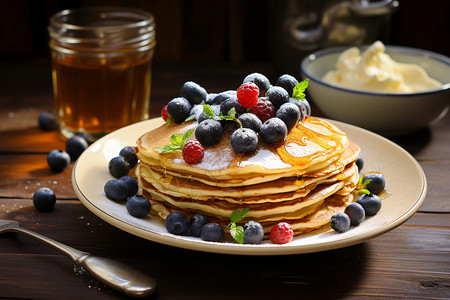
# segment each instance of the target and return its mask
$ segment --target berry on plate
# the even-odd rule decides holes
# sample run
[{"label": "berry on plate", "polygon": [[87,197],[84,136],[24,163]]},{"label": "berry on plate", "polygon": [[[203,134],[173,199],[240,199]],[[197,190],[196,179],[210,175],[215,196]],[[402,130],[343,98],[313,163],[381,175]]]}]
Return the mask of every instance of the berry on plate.
[{"label": "berry on plate", "polygon": [[117,179],[112,179],[108,181],[107,181],[104,187],[104,191],[106,196],[110,199],[117,202],[122,202],[126,200],[128,196],[128,187],[125,181],[124,181]]},{"label": "berry on plate", "polygon": [[125,146],[127,147],[122,148],[120,152],[119,151],[119,156],[121,156],[129,163],[130,167],[130,168],[134,168],[138,161],[138,159],[135,153],[134,147],[130,146]]},{"label": "berry on plate", "polygon": [[203,158],[204,154],[204,150],[200,142],[196,140],[190,140],[185,143],[185,144],[182,150],[182,156],[186,163],[193,165],[201,162]]},{"label": "berry on plate", "polygon": [[149,214],[151,207],[151,205],[147,198],[146,198],[142,195],[135,195],[127,199],[126,206],[126,208],[129,214],[137,218],[143,218]]},{"label": "berry on plate", "polygon": [[381,209],[382,203],[381,199],[376,195],[372,194],[363,194],[357,199],[356,203],[359,203],[364,209],[366,215],[368,216],[372,216],[374,215]]},{"label": "berry on plate", "polygon": [[257,85],[255,83],[251,82],[246,82],[248,83],[244,83],[238,88],[237,93],[237,98],[240,104],[245,108],[251,108],[257,103],[259,94],[259,89]]},{"label": "berry on plate", "polygon": [[202,214],[196,214],[190,218],[190,230],[193,236],[198,237],[200,237],[203,226],[209,223],[208,217]]},{"label": "berry on plate", "polygon": [[128,174],[131,168],[130,164],[129,164],[123,156],[119,156],[112,158],[109,162],[108,167],[109,171],[114,177],[119,178]]},{"label": "berry on plate", "polygon": [[244,226],[244,238],[243,243],[246,244],[260,244],[264,236],[264,231],[263,227],[259,222],[253,221],[248,221]]},{"label": "berry on plate", "polygon": [[275,115],[275,111],[272,103],[266,98],[259,98],[257,103],[255,105],[251,110],[251,113],[255,114],[261,121],[263,123],[269,119],[274,117]]},{"label": "berry on plate", "polygon": [[349,229],[351,223],[350,219],[348,215],[342,212],[338,212],[338,213],[333,214],[331,218],[330,223],[332,229],[339,233],[343,233]]},{"label": "berry on plate", "polygon": [[220,242],[223,238],[224,234],[224,230],[223,229],[219,224],[215,223],[206,223],[202,228],[200,236],[202,240],[207,241],[216,242]]},{"label": "berry on plate", "polygon": [[293,239],[294,232],[293,231],[291,225],[285,222],[280,222],[275,225],[271,230],[270,235],[270,239],[273,244],[285,244],[291,242]]},{"label": "berry on plate", "polygon": [[179,212],[171,212],[167,217],[165,221],[165,226],[168,232],[177,235],[184,235],[186,234],[188,230],[190,225],[189,220],[183,213]]},{"label": "berry on plate", "polygon": [[385,180],[382,174],[378,173],[370,173],[364,176],[362,181],[365,182],[370,180],[370,182],[365,185],[365,188],[370,191],[370,193],[377,195],[381,193],[385,188]]},{"label": "berry on plate", "polygon": [[119,180],[125,182],[127,185],[127,189],[128,191],[127,196],[130,197],[136,194],[137,193],[139,188],[138,183],[136,178],[128,175],[126,175],[121,177],[120,176]]},{"label": "berry on plate", "polygon": [[363,207],[358,203],[350,203],[345,209],[344,213],[348,215],[349,216],[351,225],[356,226],[357,226],[364,220],[365,216],[365,212]]}]

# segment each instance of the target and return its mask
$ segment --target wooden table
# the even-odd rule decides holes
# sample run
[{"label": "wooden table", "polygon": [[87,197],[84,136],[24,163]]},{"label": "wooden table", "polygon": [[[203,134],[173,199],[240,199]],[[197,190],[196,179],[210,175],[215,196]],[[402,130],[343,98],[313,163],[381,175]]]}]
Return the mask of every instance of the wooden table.
[{"label": "wooden table", "polygon": [[[196,252],[162,245],[134,236],[118,229],[101,220],[85,208],[76,197],[71,184],[72,166],[60,173],[50,171],[46,162],[46,154],[53,149],[64,149],[64,142],[55,131],[45,132],[38,128],[37,117],[41,111],[52,107],[52,96],[50,67],[47,61],[1,63],[0,71],[0,218],[18,220],[22,226],[84,251],[100,256],[108,257],[129,265],[155,278],[158,284],[157,292],[154,298],[169,299],[359,299],[367,298],[404,299],[450,299],[450,293],[450,168],[450,114],[430,128],[409,136],[393,139],[417,159],[424,170],[428,181],[428,194],[421,208],[409,221],[390,232],[361,244],[341,249],[310,254],[264,257],[238,256]],[[76,271],[74,264],[69,258],[49,247],[22,235],[1,235],[0,240],[0,299],[123,299],[125,296]],[[151,108],[153,117],[158,116],[163,104],[179,94],[179,88],[184,81],[193,80],[202,84],[210,91],[219,91],[237,87],[245,75],[254,71],[272,73],[266,65],[154,65]],[[43,186],[52,187],[58,198],[54,211],[40,214],[33,206],[32,197],[34,191]]]}]

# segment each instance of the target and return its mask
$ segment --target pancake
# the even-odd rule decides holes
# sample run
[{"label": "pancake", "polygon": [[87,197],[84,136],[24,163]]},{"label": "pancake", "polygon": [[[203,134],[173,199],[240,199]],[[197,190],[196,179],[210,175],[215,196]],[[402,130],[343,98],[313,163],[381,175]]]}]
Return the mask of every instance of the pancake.
[{"label": "pancake", "polygon": [[170,137],[175,133],[183,133],[196,127],[197,121],[181,124],[163,125],[142,135],[137,142],[136,153],[139,159],[136,171],[139,185],[152,206],[152,212],[164,219],[172,212],[181,211],[189,217],[197,213],[207,215],[210,220],[226,226],[233,211],[244,208],[250,209],[241,223],[251,220],[260,222],[267,233],[278,222],[285,221],[291,224],[295,234],[311,231],[328,223],[332,214],[338,211],[343,211],[346,205],[353,200],[352,193],[356,187],[359,179],[358,169],[355,163],[360,151],[360,147],[350,140],[347,135],[334,125],[318,118],[310,117],[294,126],[282,144],[273,146],[260,141],[257,150],[253,153],[246,155],[237,154],[231,147],[229,139],[231,132],[225,131],[221,139],[216,145],[204,148],[204,156],[201,164],[189,165],[183,160],[181,151],[161,152],[155,148],[170,144]]}]

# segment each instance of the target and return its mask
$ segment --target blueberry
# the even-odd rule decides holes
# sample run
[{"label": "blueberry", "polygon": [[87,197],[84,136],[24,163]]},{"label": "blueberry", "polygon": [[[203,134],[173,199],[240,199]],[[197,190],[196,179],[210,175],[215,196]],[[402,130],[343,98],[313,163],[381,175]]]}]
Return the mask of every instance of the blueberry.
[{"label": "blueberry", "polygon": [[33,203],[37,210],[41,211],[42,212],[47,212],[52,210],[56,202],[56,198],[55,193],[51,189],[46,187],[42,187],[37,190],[33,195]]},{"label": "blueberry", "polygon": [[165,223],[166,229],[169,233],[177,235],[185,235],[188,230],[190,225],[189,220],[183,213],[179,212],[174,212],[170,214],[166,217]]},{"label": "blueberry", "polygon": [[221,111],[223,115],[228,115],[228,112],[233,108],[235,108],[236,113],[235,117],[238,118],[242,113],[243,115],[246,111],[246,109],[238,102],[237,97],[230,97],[230,98],[226,100],[221,104],[220,111]]},{"label": "blueberry", "polygon": [[279,86],[285,89],[288,93],[290,97],[293,95],[293,91],[295,87],[298,83],[298,80],[294,77],[290,75],[286,74],[284,74],[278,78],[275,84],[277,86]]},{"label": "blueberry", "polygon": [[75,135],[70,138],[66,141],[66,150],[68,154],[69,154],[72,161],[74,161],[88,148],[88,144],[86,140],[83,138],[79,136]]},{"label": "blueberry", "polygon": [[147,198],[142,195],[135,195],[133,196],[128,198],[127,203],[126,201],[126,206],[128,213],[134,217],[138,218],[142,218],[148,215],[150,211],[151,207],[151,205]]},{"label": "blueberry", "polygon": [[255,151],[258,145],[258,137],[255,131],[249,128],[237,128],[233,133],[230,138],[230,142],[232,147],[233,147],[234,151],[240,154],[247,154],[251,153]]},{"label": "blueberry", "polygon": [[107,181],[104,187],[104,191],[107,197],[108,198],[115,201],[120,202],[122,202],[126,200],[128,196],[128,187],[126,183],[125,182],[118,179],[112,179],[108,181]]},{"label": "blueberry", "polygon": [[307,110],[305,105],[304,105],[302,100],[295,99],[293,98],[289,98],[288,104],[289,103],[296,105],[299,109],[300,113],[300,121],[303,121],[307,116]]},{"label": "blueberry", "polygon": [[259,222],[253,221],[248,221],[244,226],[244,244],[260,244],[264,236],[264,231],[263,227]]},{"label": "blueberry", "polygon": [[287,135],[288,131],[286,124],[280,119],[275,117],[271,118],[264,123],[261,127],[260,131],[260,135],[264,142],[268,143],[269,144],[277,144],[283,142]]},{"label": "blueberry", "polygon": [[53,112],[49,111],[45,111],[41,113],[40,114],[38,118],[38,123],[39,127],[43,130],[53,130],[57,128],[58,126],[56,115]]},{"label": "blueberry", "polygon": [[348,215],[349,216],[351,225],[357,226],[364,220],[365,216],[365,212],[363,207],[358,203],[350,203],[345,209],[344,213]]},{"label": "blueberry", "polygon": [[344,213],[340,212],[333,214],[330,221],[331,228],[337,232],[342,233],[348,230],[350,226],[350,219],[348,215]]},{"label": "blueberry", "polygon": [[223,128],[220,122],[219,122],[215,120],[210,119],[203,121],[199,124],[198,125],[195,130],[195,136],[198,141],[203,145],[201,146],[209,146],[214,144],[218,142],[220,139],[223,132]]},{"label": "blueberry", "polygon": [[130,168],[134,168],[138,161],[138,159],[136,155],[134,147],[130,146],[126,146],[119,152],[119,156],[120,156],[124,157],[127,162],[129,163],[130,167]]},{"label": "blueberry", "polygon": [[219,224],[215,223],[208,223],[203,226],[203,227],[200,235],[201,239],[205,241],[218,242],[222,240],[224,235],[224,233],[223,229]]},{"label": "blueberry", "polygon": [[50,168],[55,171],[59,172],[66,168],[70,164],[71,160],[69,155],[67,152],[60,150],[51,150],[47,156],[47,162]]},{"label": "blueberry", "polygon": [[241,115],[240,115],[238,119],[241,123],[243,128],[249,128],[253,130],[258,133],[259,132],[262,125],[262,123],[260,119],[255,114],[251,113],[245,113]]},{"label": "blueberry", "polygon": [[244,78],[243,83],[251,82],[255,83],[258,87],[260,92],[259,95],[260,96],[265,96],[270,87],[270,83],[268,79],[263,74],[259,73],[253,73],[248,75]]},{"label": "blueberry", "polygon": [[190,81],[184,83],[180,90],[180,96],[188,100],[190,104],[194,105],[196,104],[200,104],[205,101],[206,101],[208,95],[205,89],[198,84],[194,82]]},{"label": "blueberry", "polygon": [[167,105],[167,112],[169,117],[176,123],[180,124],[184,122],[186,118],[190,117],[190,112],[192,108],[192,106],[188,100],[186,98],[182,97],[178,97],[171,100]]},{"label": "blueberry", "polygon": [[134,195],[138,192],[138,184],[137,179],[131,176],[127,175],[120,177],[119,180],[125,182],[127,185],[127,189],[128,191],[127,196],[130,197]]},{"label": "blueberry", "polygon": [[366,215],[368,216],[372,216],[374,215],[381,209],[382,203],[381,199],[376,195],[372,194],[363,194],[357,199],[356,203],[359,203],[364,209]]},{"label": "blueberry", "polygon": [[119,178],[128,174],[131,168],[130,164],[126,161],[124,157],[120,156],[116,156],[118,157],[115,157],[110,160],[108,165],[109,171],[114,177]]},{"label": "blueberry", "polygon": [[207,99],[205,103],[209,105],[220,105],[224,102],[230,98],[236,98],[236,90],[228,90],[230,91],[225,91],[218,94],[211,98]]},{"label": "blueberry", "polygon": [[377,195],[381,193],[385,188],[385,180],[382,174],[378,173],[372,173],[365,175],[363,178],[363,182],[370,180],[370,182],[366,185],[366,189],[370,191],[370,193]]},{"label": "blueberry", "polygon": [[277,110],[282,104],[289,102],[289,95],[287,91],[283,88],[278,86],[272,86],[267,92],[267,96],[269,100],[274,106]]},{"label": "blueberry", "polygon": [[208,217],[204,215],[200,214],[196,214],[190,218],[190,228],[192,235],[196,237],[200,237],[203,226],[209,222]]},{"label": "blueberry", "polygon": [[306,99],[302,100],[301,101],[302,106],[306,107],[305,108],[306,114],[306,116],[310,117],[308,116],[311,116],[311,107],[309,103]]},{"label": "blueberry", "polygon": [[216,93],[208,93],[205,101],[205,104],[211,104],[211,103],[215,98],[218,94]]},{"label": "blueberry", "polygon": [[288,131],[289,131],[294,127],[295,127],[299,120],[301,116],[301,113],[299,107],[294,104],[290,103],[286,103],[282,105],[279,108],[276,113],[276,117],[280,119],[286,124]]},{"label": "blueberry", "polygon": [[362,171],[360,170],[363,169],[364,165],[364,162],[362,157],[360,156],[358,156],[358,157],[355,163],[356,163],[357,167],[358,167],[358,171]]}]

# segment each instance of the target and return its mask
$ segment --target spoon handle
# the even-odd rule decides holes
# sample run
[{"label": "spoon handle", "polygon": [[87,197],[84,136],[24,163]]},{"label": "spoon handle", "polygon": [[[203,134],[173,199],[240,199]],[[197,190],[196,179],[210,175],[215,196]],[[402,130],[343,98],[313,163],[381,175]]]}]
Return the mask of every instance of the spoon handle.
[{"label": "spoon handle", "polygon": [[126,265],[110,259],[94,256],[86,252],[81,251],[56,241],[40,234],[18,226],[15,226],[7,230],[21,233],[43,242],[69,256],[75,262],[87,270],[90,274],[103,283],[132,297],[145,297],[154,293],[156,287],[156,283],[154,279],[138,271],[133,269]]}]

